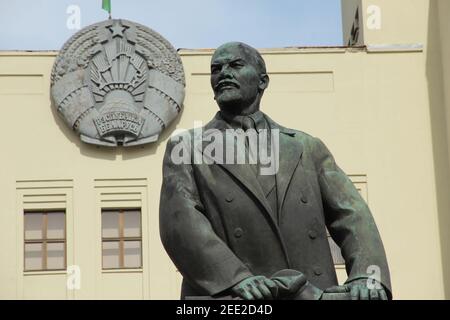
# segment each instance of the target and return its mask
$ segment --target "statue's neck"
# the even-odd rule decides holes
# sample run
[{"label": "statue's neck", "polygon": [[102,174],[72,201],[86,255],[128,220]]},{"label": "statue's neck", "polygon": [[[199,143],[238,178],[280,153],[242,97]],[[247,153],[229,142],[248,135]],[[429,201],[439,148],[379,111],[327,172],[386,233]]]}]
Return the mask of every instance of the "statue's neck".
[{"label": "statue's neck", "polygon": [[259,95],[252,103],[242,106],[238,107],[234,105],[235,106],[226,106],[220,107],[221,112],[222,112],[230,116],[244,116],[253,114],[258,111],[260,110],[260,106],[261,96]]}]

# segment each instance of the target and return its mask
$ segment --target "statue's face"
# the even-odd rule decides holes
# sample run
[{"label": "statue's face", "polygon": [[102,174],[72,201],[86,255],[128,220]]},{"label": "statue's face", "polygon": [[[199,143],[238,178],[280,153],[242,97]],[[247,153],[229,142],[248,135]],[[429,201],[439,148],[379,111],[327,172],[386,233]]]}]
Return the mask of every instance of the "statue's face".
[{"label": "statue's face", "polygon": [[252,57],[237,44],[229,44],[221,47],[216,50],[211,61],[211,85],[214,92],[214,97],[221,109],[225,109],[229,111],[238,112],[253,103],[261,90],[260,85],[261,75]]}]

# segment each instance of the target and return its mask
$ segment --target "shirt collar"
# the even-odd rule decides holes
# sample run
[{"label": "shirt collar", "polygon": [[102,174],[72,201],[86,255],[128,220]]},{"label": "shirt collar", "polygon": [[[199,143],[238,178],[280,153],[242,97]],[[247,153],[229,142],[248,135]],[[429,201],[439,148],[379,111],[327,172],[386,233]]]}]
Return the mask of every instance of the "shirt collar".
[{"label": "shirt collar", "polygon": [[252,118],[256,126],[256,130],[262,129],[266,129],[267,127],[267,123],[263,113],[259,110],[249,115],[235,115],[227,113],[223,111],[219,111],[219,116],[233,128],[236,129],[242,128],[242,121],[245,117],[249,117]]}]

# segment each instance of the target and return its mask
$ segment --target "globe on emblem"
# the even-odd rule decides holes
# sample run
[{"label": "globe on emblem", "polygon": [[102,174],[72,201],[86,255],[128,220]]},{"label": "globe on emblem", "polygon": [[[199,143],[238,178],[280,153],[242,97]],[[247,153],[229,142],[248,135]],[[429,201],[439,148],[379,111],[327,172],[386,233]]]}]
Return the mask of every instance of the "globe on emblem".
[{"label": "globe on emblem", "polygon": [[62,48],[54,63],[51,78],[51,93],[54,106],[69,126],[80,135],[81,140],[87,143],[106,146],[126,146],[139,145],[156,141],[161,133],[179,114],[183,105],[185,81],[181,59],[169,42],[156,32],[142,25],[125,20],[108,20],[84,28],[71,37]]}]

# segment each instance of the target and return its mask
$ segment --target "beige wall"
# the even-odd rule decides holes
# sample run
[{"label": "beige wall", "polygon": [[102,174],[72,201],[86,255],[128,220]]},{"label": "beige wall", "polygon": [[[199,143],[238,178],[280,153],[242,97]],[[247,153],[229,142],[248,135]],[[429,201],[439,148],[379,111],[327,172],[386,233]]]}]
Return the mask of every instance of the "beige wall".
[{"label": "beige wall", "polygon": [[[433,161],[433,168],[435,177],[436,203],[438,214],[439,231],[442,260],[444,286],[446,297],[450,298],[450,251],[448,247],[450,240],[450,197],[449,147],[450,137],[449,127],[450,113],[449,87],[450,67],[450,22],[449,18],[450,10],[450,2],[445,0],[398,0],[394,1],[384,0],[362,0],[364,37],[363,42],[373,51],[382,46],[386,51],[394,52],[399,48],[413,45],[423,47],[423,63],[425,67],[426,81],[428,90],[427,95],[431,125]],[[371,29],[368,24],[369,16],[367,9],[373,5],[379,6],[380,11],[381,29]],[[343,14],[343,24],[348,23],[348,18],[344,10],[353,5],[354,0],[342,0]],[[344,32],[344,41],[349,37]]]},{"label": "beige wall", "polygon": [[439,214],[440,235],[441,239],[442,262],[444,270],[448,270],[444,274],[445,292],[448,299],[450,295],[450,252],[449,248],[450,240],[450,172],[449,149],[450,92],[449,88],[450,80],[450,25],[448,17],[450,12],[450,2],[443,0],[435,0],[430,2],[428,14],[428,27],[426,51],[426,62],[428,86],[429,90],[430,111],[432,124],[433,144],[437,193],[436,195]]},{"label": "beige wall", "polygon": [[[428,18],[427,14],[430,1],[432,2],[437,0],[363,0],[363,9],[366,23],[364,27],[364,36],[365,44],[369,45],[386,44],[412,44],[419,43],[423,44],[426,40],[427,34]],[[372,5],[378,6],[381,11],[381,29],[370,29],[367,24],[368,16],[367,9]]]},{"label": "beige wall", "polygon": [[[194,121],[208,121],[217,111],[209,85],[209,61],[212,50],[182,50],[181,54],[185,69],[187,85],[184,111],[157,143],[142,147],[110,149],[83,144],[51,108],[49,92],[49,76],[56,53],[36,52],[32,53],[0,52],[0,106],[4,109],[0,129],[3,156],[0,160],[0,192],[2,203],[0,210],[0,298],[55,298],[68,299],[123,298],[168,299],[178,297],[180,277],[161,246],[158,228],[158,212],[162,157],[166,141],[173,130],[194,127]],[[383,34],[368,33],[364,40],[369,44],[422,43],[424,50],[368,51],[361,49],[275,49],[263,51],[271,79],[261,108],[275,120],[286,126],[299,129],[321,138],[329,147],[340,164],[368,200],[384,241],[390,265],[395,299],[450,299],[449,204],[450,179],[448,150],[450,105],[448,79],[450,75],[449,4],[445,1],[406,0],[390,1],[370,1],[383,5]],[[67,213],[67,263],[81,268],[81,290],[67,290],[65,272],[23,273],[23,209],[65,208]],[[100,208],[141,206],[143,215],[143,269],[116,272],[101,272]],[[406,16],[415,18],[416,23],[404,22]],[[344,270],[338,270],[341,281],[345,278]]]}]

